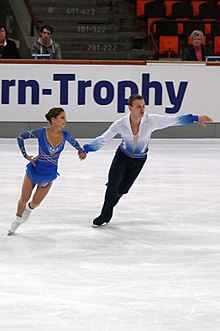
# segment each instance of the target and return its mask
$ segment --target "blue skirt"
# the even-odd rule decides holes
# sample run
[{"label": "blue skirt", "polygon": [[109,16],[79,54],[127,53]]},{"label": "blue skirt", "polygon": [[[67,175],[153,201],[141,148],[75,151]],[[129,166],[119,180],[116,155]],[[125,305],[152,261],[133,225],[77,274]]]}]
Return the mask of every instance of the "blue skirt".
[{"label": "blue skirt", "polygon": [[49,183],[48,184],[55,180],[59,174],[57,171],[57,165],[46,164],[37,160],[35,162],[35,167],[31,162],[27,164],[26,169],[26,173],[30,179],[33,184],[38,185],[42,185],[42,187],[45,183]]}]

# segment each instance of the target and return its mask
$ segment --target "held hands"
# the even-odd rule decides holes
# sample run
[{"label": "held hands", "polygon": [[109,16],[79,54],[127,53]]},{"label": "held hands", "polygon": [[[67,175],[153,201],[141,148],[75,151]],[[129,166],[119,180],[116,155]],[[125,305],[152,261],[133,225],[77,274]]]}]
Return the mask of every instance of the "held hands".
[{"label": "held hands", "polygon": [[213,119],[208,116],[204,115],[199,115],[198,118],[198,122],[201,126],[205,128],[206,127],[206,123],[210,123],[213,122]]},{"label": "held hands", "polygon": [[78,151],[78,154],[79,158],[81,161],[85,159],[86,157],[86,153]]}]

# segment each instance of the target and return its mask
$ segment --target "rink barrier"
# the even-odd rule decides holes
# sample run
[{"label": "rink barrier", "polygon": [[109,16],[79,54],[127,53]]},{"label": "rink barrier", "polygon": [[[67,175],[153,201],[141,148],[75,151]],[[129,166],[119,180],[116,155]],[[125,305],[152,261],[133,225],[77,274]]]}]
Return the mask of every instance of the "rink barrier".
[{"label": "rink barrier", "polygon": [[89,138],[99,135],[114,121],[128,112],[127,101],[130,93],[138,93],[144,96],[148,112],[169,115],[181,115],[189,113],[198,114],[207,114],[214,118],[215,123],[209,125],[205,130],[196,125],[171,128],[153,133],[153,137],[162,138],[219,138],[218,122],[220,121],[218,95],[216,86],[219,86],[218,64],[201,62],[139,61],[125,61],[65,60],[36,60],[32,59],[14,60],[0,59],[1,72],[0,87],[1,91],[0,98],[0,137],[15,137],[19,132],[45,125],[44,116],[48,109],[55,106],[62,106],[67,113],[68,123],[67,127],[76,137]]}]

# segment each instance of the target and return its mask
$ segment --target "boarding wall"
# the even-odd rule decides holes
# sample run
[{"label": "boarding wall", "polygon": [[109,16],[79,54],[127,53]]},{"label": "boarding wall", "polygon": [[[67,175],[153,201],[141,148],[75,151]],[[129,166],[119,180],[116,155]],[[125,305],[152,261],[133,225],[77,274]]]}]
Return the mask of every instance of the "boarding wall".
[{"label": "boarding wall", "polygon": [[166,138],[179,137],[189,138],[214,137],[220,137],[220,95],[219,91],[220,81],[220,68],[216,62],[209,66],[204,62],[200,63],[178,62],[115,62],[110,63],[66,61],[30,60],[23,61],[11,60],[0,60],[0,137],[15,137],[19,132],[46,125],[44,114],[52,107],[58,106],[63,107],[67,114],[68,123],[67,127],[76,137],[87,138],[96,136],[103,132],[110,124],[128,112],[127,101],[131,93],[138,93],[144,96],[147,112],[170,116],[190,113],[195,114],[206,114],[214,118],[215,123],[208,125],[206,130],[194,125],[163,130],[154,133],[154,137]]}]

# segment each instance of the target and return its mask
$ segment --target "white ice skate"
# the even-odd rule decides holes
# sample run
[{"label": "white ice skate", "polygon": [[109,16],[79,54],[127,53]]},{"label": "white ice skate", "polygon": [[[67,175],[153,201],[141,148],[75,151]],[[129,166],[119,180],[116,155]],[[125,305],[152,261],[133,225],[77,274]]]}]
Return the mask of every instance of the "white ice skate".
[{"label": "white ice skate", "polygon": [[16,220],[12,223],[8,231],[8,235],[10,235],[14,234],[18,227],[25,222],[26,222],[29,217],[32,210],[29,206],[28,204],[24,211],[22,217],[18,216],[16,216]]},{"label": "white ice skate", "polygon": [[33,209],[29,207],[29,204],[28,204],[25,209],[22,216],[22,221],[23,219],[22,223],[24,223],[29,218],[30,214]]},{"label": "white ice skate", "polygon": [[15,220],[11,225],[8,231],[8,235],[10,235],[14,234],[17,229],[24,221],[23,222],[22,217],[18,216],[17,215]]}]

